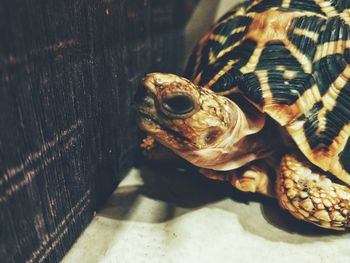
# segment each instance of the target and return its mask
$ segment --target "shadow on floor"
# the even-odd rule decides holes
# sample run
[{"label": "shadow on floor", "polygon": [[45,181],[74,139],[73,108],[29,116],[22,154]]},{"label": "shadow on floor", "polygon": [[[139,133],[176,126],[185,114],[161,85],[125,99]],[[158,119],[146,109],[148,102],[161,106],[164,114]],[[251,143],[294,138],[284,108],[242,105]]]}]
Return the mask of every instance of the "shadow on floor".
[{"label": "shadow on floor", "polygon": [[[245,231],[271,241],[294,243],[307,243],[323,241],[330,241],[340,238],[349,238],[348,232],[341,232],[323,229],[295,219],[279,207],[276,200],[256,194],[248,194],[237,191],[227,183],[209,180],[191,168],[181,169],[174,167],[158,166],[143,166],[140,170],[140,175],[143,181],[142,185],[120,187],[113,195],[104,209],[99,213],[103,216],[119,220],[155,223],[162,223],[206,207],[218,208],[234,214],[238,217],[240,223]],[[225,205],[216,205],[221,203]],[[147,200],[148,204],[144,205]]]}]

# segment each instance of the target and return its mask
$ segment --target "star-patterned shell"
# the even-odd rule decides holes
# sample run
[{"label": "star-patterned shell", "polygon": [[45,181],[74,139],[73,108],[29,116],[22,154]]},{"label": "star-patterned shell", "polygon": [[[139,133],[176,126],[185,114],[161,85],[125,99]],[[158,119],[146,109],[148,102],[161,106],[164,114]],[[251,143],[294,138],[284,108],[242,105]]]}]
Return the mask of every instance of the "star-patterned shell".
[{"label": "star-patterned shell", "polygon": [[185,75],[195,83],[205,88],[209,88],[218,93],[227,96],[235,92],[240,92],[261,110],[269,115],[287,130],[300,149],[310,161],[324,170],[332,173],[346,183],[350,184],[350,54],[350,1],[342,0],[269,0],[247,1],[238,6],[221,18],[198,43],[190,59]]}]

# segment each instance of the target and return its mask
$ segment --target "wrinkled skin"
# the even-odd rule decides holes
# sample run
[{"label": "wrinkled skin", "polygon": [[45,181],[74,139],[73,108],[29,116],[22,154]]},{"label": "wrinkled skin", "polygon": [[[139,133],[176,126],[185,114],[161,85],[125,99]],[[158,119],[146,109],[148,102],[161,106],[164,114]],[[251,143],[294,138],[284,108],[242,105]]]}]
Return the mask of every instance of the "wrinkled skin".
[{"label": "wrinkled skin", "polygon": [[252,161],[271,154],[271,141],[268,145],[265,139],[257,134],[262,133],[266,119],[265,115],[260,112],[251,105],[245,101],[245,112],[237,103],[223,96],[218,95],[207,89],[200,88],[184,78],[169,74],[154,73],[146,76],[144,80],[144,89],[139,97],[138,110],[138,122],[140,127],[160,143],[191,163],[199,167],[225,171],[238,168]]}]

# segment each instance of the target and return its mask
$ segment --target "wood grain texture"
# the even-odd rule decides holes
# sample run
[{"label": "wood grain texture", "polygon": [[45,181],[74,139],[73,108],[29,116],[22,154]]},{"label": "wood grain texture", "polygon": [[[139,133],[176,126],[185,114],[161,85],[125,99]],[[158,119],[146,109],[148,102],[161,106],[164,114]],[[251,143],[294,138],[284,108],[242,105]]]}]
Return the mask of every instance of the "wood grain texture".
[{"label": "wood grain texture", "polygon": [[95,210],[104,202],[132,164],[137,140],[137,133],[131,106],[133,97],[143,75],[151,71],[179,72],[182,58],[182,18],[180,14],[185,12],[185,1],[171,0],[126,0],[84,1],[5,0],[0,3],[0,193],[0,262],[58,262],[91,219]]}]

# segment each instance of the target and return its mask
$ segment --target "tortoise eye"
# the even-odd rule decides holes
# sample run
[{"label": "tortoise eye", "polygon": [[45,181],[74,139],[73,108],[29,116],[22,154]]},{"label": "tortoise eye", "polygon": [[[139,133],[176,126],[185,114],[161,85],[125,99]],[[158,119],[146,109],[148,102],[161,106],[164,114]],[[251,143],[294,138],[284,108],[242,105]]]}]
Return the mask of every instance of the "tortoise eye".
[{"label": "tortoise eye", "polygon": [[195,104],[191,97],[190,97],[186,95],[178,94],[180,95],[171,95],[164,98],[162,102],[164,109],[168,112],[172,114],[179,115],[183,115],[187,114],[191,112],[195,109]]}]

